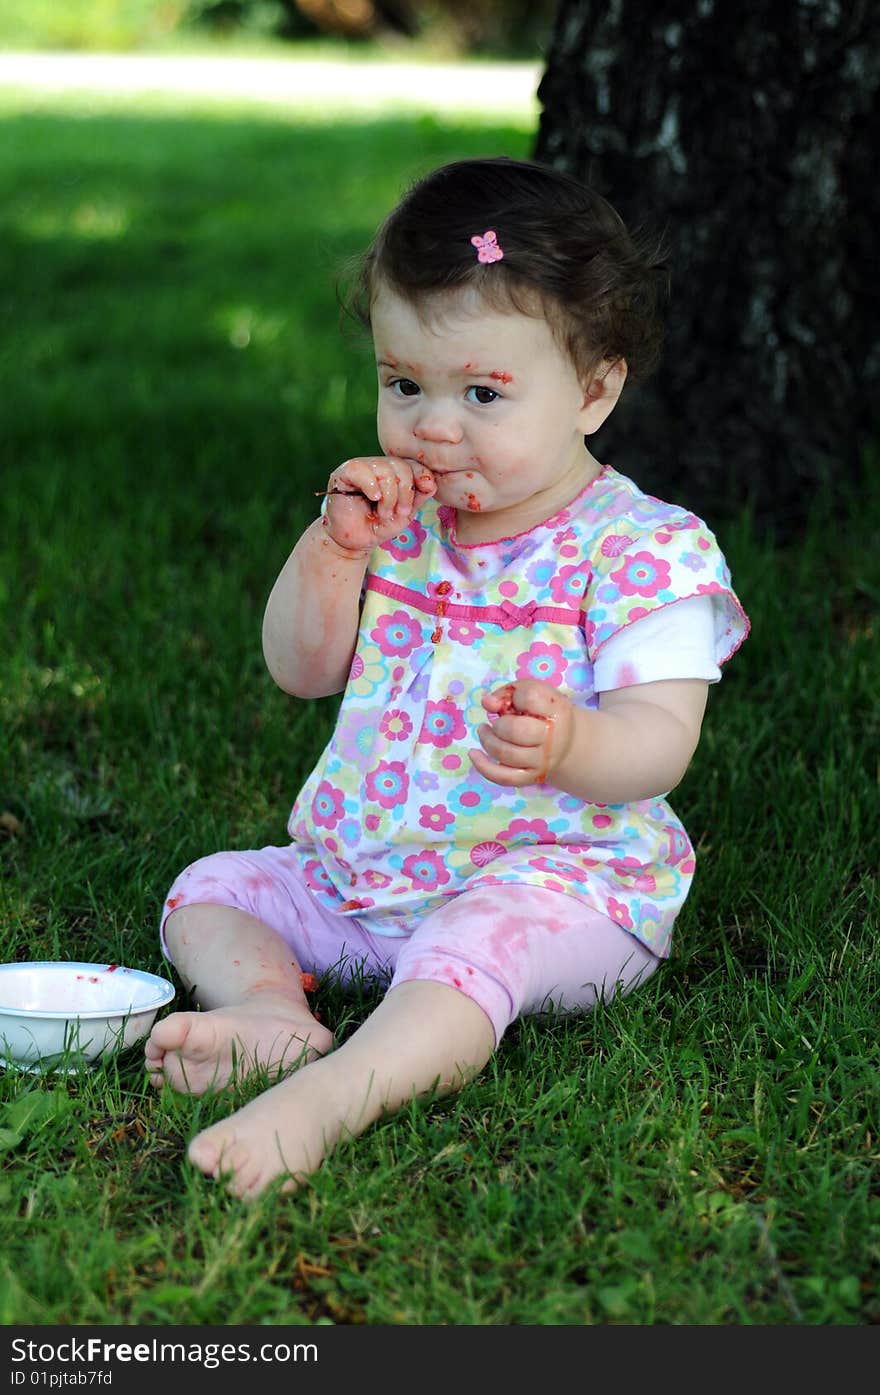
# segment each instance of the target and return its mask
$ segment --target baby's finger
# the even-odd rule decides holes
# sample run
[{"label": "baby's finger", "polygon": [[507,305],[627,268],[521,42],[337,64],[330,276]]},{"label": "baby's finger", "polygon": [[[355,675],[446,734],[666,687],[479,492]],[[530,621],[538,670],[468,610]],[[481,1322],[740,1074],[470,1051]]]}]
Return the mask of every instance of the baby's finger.
[{"label": "baby's finger", "polygon": [[360,494],[375,503],[381,498],[382,490],[375,470],[383,458],[356,457],[344,462],[331,473],[328,483],[328,495]]},{"label": "baby's finger", "polygon": [[412,467],[408,462],[397,457],[389,456],[386,462],[396,481],[396,500],[393,505],[392,516],[398,515],[409,520],[413,513],[416,490]]},{"label": "baby's finger", "polygon": [[483,729],[490,731],[497,740],[521,749],[543,745],[548,719],[529,715],[511,712],[503,715],[496,715],[489,726]]},{"label": "baby's finger", "polygon": [[520,744],[499,738],[496,729],[488,725],[484,725],[477,729],[477,737],[483,749],[494,762],[506,766],[518,768],[537,768],[543,751],[543,731],[541,741],[537,743]]},{"label": "baby's finger", "polygon": [[536,783],[536,773],[534,769],[508,766],[491,761],[483,750],[473,749],[468,752],[470,760],[475,769],[488,780],[494,783],[508,787],[524,786]]}]

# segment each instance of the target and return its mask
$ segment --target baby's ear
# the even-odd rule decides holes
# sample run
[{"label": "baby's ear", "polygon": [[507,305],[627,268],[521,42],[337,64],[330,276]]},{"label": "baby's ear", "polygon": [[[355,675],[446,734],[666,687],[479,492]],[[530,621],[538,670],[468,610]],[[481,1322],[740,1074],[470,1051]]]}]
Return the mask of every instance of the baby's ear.
[{"label": "baby's ear", "polygon": [[592,379],[585,393],[581,414],[581,428],[584,434],[592,434],[602,425],[616,405],[622,391],[627,375],[627,363],[621,359],[608,364],[603,364]]}]

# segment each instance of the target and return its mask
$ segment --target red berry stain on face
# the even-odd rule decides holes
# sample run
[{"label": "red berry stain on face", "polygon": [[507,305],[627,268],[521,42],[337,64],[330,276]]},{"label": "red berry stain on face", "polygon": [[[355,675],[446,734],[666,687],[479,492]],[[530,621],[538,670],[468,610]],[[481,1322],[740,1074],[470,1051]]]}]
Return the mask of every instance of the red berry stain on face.
[{"label": "red berry stain on face", "polygon": [[506,385],[512,382],[513,378],[510,373],[503,371],[492,371],[489,375],[490,379],[494,380]]},{"label": "red berry stain on face", "polygon": [[449,594],[452,589],[452,584],[445,580],[437,584],[435,591],[435,610],[437,625],[431,637],[431,642],[437,644],[442,638],[442,620],[446,612]]},{"label": "red berry stain on face", "polygon": [[481,511],[481,506],[480,502],[472,492],[468,492],[466,496],[466,505],[469,511],[477,512]]}]

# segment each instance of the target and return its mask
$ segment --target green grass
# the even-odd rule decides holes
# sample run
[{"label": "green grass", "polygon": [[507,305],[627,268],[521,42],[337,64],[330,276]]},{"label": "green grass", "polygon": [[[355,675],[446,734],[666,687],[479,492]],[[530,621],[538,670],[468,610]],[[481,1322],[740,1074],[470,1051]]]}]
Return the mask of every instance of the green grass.
[{"label": "green grass", "polygon": [[[226,1106],[147,1091],[137,1050],[75,1079],[0,1074],[0,1324],[859,1324],[880,1322],[878,1181],[877,712],[878,491],[869,461],[862,476],[817,505],[804,535],[780,550],[742,518],[713,518],[755,629],[712,697],[703,743],[675,801],[703,853],[670,962],[641,993],[581,1020],[517,1023],[482,1077],[456,1098],[405,1110],[338,1153],[295,1198],[268,1197],[245,1209],[185,1164],[185,1141]],[[258,630],[267,593],[333,464],[374,444],[372,378],[364,346],[338,333],[333,270],[361,244],[411,175],[460,154],[529,152],[528,129],[444,125],[430,118],[300,126],[268,115],[70,108],[7,99],[0,157],[0,292],[7,329],[0,343],[0,813],[0,957],[115,960],[162,972],[155,925],[166,886],[184,862],[216,848],[283,841],[287,807],[329,732],[335,702],[297,703],[277,691],[262,666]],[[329,981],[317,993],[320,1012],[346,1035],[378,999],[369,983],[348,999]]]}]

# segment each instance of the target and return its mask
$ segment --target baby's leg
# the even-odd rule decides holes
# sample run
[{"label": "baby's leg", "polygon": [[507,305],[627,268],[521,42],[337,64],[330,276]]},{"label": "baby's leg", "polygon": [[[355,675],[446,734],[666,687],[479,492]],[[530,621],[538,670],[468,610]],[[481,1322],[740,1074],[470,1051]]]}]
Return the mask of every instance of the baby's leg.
[{"label": "baby's leg", "polygon": [[202,903],[179,908],[167,919],[165,930],[170,956],[186,986],[191,990],[203,1011],[175,1012],[157,1021],[145,1046],[145,1061],[151,1084],[158,1087],[166,1083],[193,1095],[223,1088],[234,1075],[262,1067],[274,1072],[301,1064],[330,1049],[333,1035],[314,1018],[308,1006],[298,965],[285,941],[274,930],[245,912],[228,906]]},{"label": "baby's leg", "polygon": [[589,1010],[600,997],[628,991],[654,971],[660,961],[610,920],[567,895],[541,888],[491,886],[466,892],[429,917],[409,940],[394,942],[398,960],[390,990],[372,1016],[340,1048],[284,1080],[227,1119],[205,1130],[190,1143],[189,1159],[207,1175],[228,1178],[229,1189],[242,1198],[253,1198],[279,1177],[288,1176],[285,1191],[317,1169],[339,1139],[359,1135],[383,1113],[393,1111],[414,1096],[457,1089],[484,1066],[509,1023],[521,1012]]},{"label": "baby's leg", "polygon": [[189,1159],[209,1176],[227,1178],[228,1189],[241,1198],[252,1199],[279,1177],[289,1176],[283,1190],[288,1190],[316,1169],[340,1139],[357,1136],[384,1113],[394,1111],[414,1097],[457,1089],[483,1067],[493,1051],[494,1028],[481,1007],[465,994],[442,983],[411,981],[391,989],[367,1021],[338,1049],[280,1082],[228,1118],[200,1133],[189,1146]]},{"label": "baby's leg", "polygon": [[459,895],[428,917],[400,950],[391,986],[414,979],[431,979],[454,986],[479,1002],[494,1025],[496,1044],[515,1017],[553,1011],[567,1014],[588,1012],[600,998],[608,1001],[646,981],[662,962],[629,933],[600,912],[564,892],[523,884],[484,885]]},{"label": "baby's leg", "polygon": [[312,1058],[332,1046],[332,1034],[315,1019],[307,1005],[299,969],[320,969],[338,961],[342,945],[339,919],[322,910],[304,884],[290,847],[215,854],[195,862],[176,879],[163,909],[163,947],[203,1011],[174,1013],[156,1022],[146,1046],[146,1065],[153,1085],[169,1084],[195,1094],[224,1087],[235,1069],[286,1068]]}]

